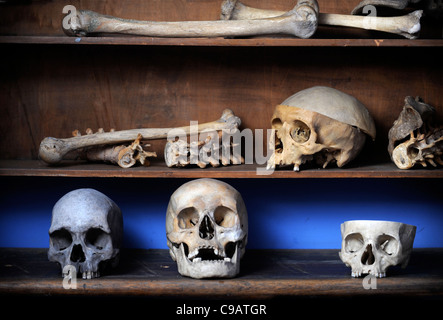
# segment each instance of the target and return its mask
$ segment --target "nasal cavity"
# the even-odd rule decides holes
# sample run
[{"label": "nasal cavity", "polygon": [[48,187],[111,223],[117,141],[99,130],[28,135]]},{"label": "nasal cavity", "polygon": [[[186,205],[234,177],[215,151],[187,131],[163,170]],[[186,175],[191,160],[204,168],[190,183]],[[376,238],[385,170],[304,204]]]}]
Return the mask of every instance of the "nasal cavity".
[{"label": "nasal cavity", "polygon": [[365,250],[362,255],[361,259],[361,263],[364,265],[370,265],[374,264],[375,260],[375,258],[372,249],[372,245],[370,244],[368,244]]},{"label": "nasal cavity", "polygon": [[214,236],[214,229],[210,218],[208,217],[210,216],[205,215],[200,225],[199,230],[199,234],[200,238],[207,240],[211,240]]},{"label": "nasal cavity", "polygon": [[76,244],[78,245],[74,245],[74,246],[71,253],[70,260],[73,262],[84,262],[86,258],[85,259],[85,255],[80,244]]}]

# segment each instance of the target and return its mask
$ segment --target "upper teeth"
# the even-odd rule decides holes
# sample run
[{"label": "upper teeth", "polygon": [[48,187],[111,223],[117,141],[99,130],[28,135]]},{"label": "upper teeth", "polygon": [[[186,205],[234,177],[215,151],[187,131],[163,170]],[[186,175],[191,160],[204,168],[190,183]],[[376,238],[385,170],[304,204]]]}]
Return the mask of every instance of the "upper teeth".
[{"label": "upper teeth", "polygon": [[201,246],[197,248],[196,248],[188,254],[188,259],[194,261],[201,261],[201,258],[195,258],[198,256],[200,249],[212,249],[214,253],[214,255],[219,256],[220,256],[221,259],[224,255],[218,248],[211,246]]},{"label": "upper teeth", "polygon": [[194,258],[198,255],[199,249],[197,248],[193,250],[193,251],[188,254],[188,259],[192,260]]}]

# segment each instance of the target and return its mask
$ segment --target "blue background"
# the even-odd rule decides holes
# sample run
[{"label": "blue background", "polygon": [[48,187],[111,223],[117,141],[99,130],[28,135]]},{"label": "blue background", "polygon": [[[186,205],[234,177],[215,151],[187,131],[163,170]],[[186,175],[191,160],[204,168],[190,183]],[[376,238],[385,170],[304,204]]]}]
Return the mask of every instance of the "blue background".
[{"label": "blue background", "polygon": [[[341,246],[340,224],[346,220],[363,219],[373,219],[397,221],[417,225],[417,231],[414,247],[443,247],[443,182],[438,179],[274,179],[222,179],[240,191],[247,206],[249,217],[249,239],[248,248],[259,249],[335,249]],[[48,247],[49,243],[48,231],[50,224],[52,207],[61,196],[74,189],[88,187],[94,188],[106,194],[117,203],[123,212],[124,224],[124,248],[166,249],[165,224],[165,214],[170,195],[188,179],[154,179],[68,178],[1,177],[0,182],[1,192],[0,201],[0,247]]]}]

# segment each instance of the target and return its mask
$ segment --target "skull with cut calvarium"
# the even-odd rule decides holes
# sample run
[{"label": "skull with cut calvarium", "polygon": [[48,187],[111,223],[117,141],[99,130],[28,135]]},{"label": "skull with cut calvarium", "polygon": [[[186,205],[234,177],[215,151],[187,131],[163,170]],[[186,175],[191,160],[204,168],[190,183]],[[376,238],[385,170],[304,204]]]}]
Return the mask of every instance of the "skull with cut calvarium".
[{"label": "skull with cut calvarium", "polygon": [[274,132],[270,142],[270,149],[274,151],[268,161],[267,168],[272,170],[277,166],[293,165],[293,171],[299,171],[301,165],[310,160],[314,159],[324,168],[334,160],[339,168],[356,157],[361,150],[365,142],[365,133],[375,140],[375,125],[368,111],[361,102],[348,94],[332,88],[319,86],[303,90],[295,94],[276,107],[271,121]]},{"label": "skull with cut calvarium", "polygon": [[236,276],[240,269],[240,260],[244,253],[247,240],[248,228],[247,211],[240,193],[228,184],[214,179],[197,179],[182,185],[171,196],[166,215],[166,235],[171,257],[177,262],[178,271],[181,275],[196,278],[227,278]]},{"label": "skull with cut calvarium", "polygon": [[389,267],[401,264],[404,269],[408,263],[415,236],[416,227],[411,225],[397,222],[387,221],[357,220],[344,222],[341,226],[342,242],[342,247],[339,256],[344,263],[352,268],[352,277],[359,277],[363,274],[369,274],[380,278],[386,276],[386,272]]},{"label": "skull with cut calvarium", "polygon": [[78,189],[68,193],[58,200],[53,209],[51,225],[49,230],[50,242],[48,253],[49,260],[60,263],[62,270],[67,266],[72,266],[81,274],[84,279],[90,279],[100,276],[100,271],[109,261],[114,268],[118,262],[123,233],[123,222],[120,208],[109,198],[95,189]]}]

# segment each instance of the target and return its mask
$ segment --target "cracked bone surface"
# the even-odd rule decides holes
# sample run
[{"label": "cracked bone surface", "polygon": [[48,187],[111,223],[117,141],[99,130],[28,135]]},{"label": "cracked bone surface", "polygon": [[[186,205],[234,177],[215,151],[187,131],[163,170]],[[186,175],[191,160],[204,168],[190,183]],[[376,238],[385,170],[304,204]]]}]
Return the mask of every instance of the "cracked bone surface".
[{"label": "cracked bone surface", "polygon": [[352,277],[359,277],[366,273],[380,278],[385,277],[387,269],[392,266],[401,265],[404,269],[407,265],[411,254],[416,231],[416,226],[406,224],[398,222],[386,221],[364,220],[345,221],[341,226],[342,246],[339,255],[341,259],[346,265],[352,269],[351,273]]},{"label": "cracked bone surface", "polygon": [[432,123],[435,117],[435,108],[423,102],[419,97],[415,99],[409,96],[405,98],[405,104],[397,120],[395,120],[388,134],[389,140],[388,151],[392,160],[399,169],[409,169],[418,164],[426,168],[428,163],[435,167],[438,165],[443,165],[443,125],[436,125]]},{"label": "cracked bone surface", "polygon": [[[57,164],[70,152],[82,148],[103,145],[109,145],[135,141],[141,134],[142,140],[161,139],[165,139],[174,129],[189,134],[192,126],[186,126],[177,128],[145,128],[108,132],[102,132],[62,139],[50,137],[44,138],[40,144],[39,153],[39,158],[49,164]],[[198,125],[198,132],[208,129],[217,130],[229,129],[235,124],[240,123],[240,119],[229,109],[225,109],[222,114],[221,118],[215,121],[201,124]]]},{"label": "cracked bone surface", "polygon": [[181,275],[199,279],[204,278],[233,278],[240,272],[240,260],[244,254],[248,233],[248,220],[246,208],[240,193],[227,183],[218,180],[205,178],[190,181],[182,185],[171,195],[166,214],[166,236],[170,254],[173,260],[177,262],[178,271]]},{"label": "cracked bone surface", "polygon": [[50,244],[48,252],[48,260],[59,263],[63,274],[64,267],[69,265],[74,266],[76,271],[82,275],[83,279],[97,278],[109,262],[112,267],[117,267],[123,235],[123,221],[120,209],[112,200],[102,193],[93,189],[76,189],[64,195],[53,207],[51,225],[49,231]]},{"label": "cracked bone surface", "polygon": [[366,134],[375,139],[376,130],[373,120],[365,106],[355,98],[339,90],[328,87],[317,86],[303,90],[295,94],[276,107],[270,123],[274,131],[269,148],[273,151],[268,161],[267,168],[270,169],[279,166],[293,165],[293,171],[299,171],[301,165],[310,160],[315,159],[324,169],[331,161],[336,161],[338,167],[341,167],[356,157],[365,144]]},{"label": "cracked bone surface", "polygon": [[[328,13],[323,13],[319,12],[318,17],[318,25],[323,25],[349,27],[386,32],[400,35],[410,39],[414,39],[418,37],[419,32],[421,28],[420,21],[423,11],[417,10],[406,15],[393,17],[359,16]],[[226,0],[222,3],[220,19],[225,20],[249,20],[269,18],[281,15],[285,11],[259,9],[247,6],[236,0]]]},{"label": "cracked bone surface", "polygon": [[78,10],[76,17],[71,19],[70,28],[64,31],[70,35],[87,35],[97,33],[115,33],[148,36],[153,37],[225,37],[248,36],[276,34],[287,34],[302,38],[307,38],[311,36],[315,33],[317,26],[317,5],[316,0],[299,0],[299,3],[291,10],[278,17],[267,18],[250,21],[178,21],[171,22],[141,21],[117,18],[112,16],[104,15],[88,10]]}]

